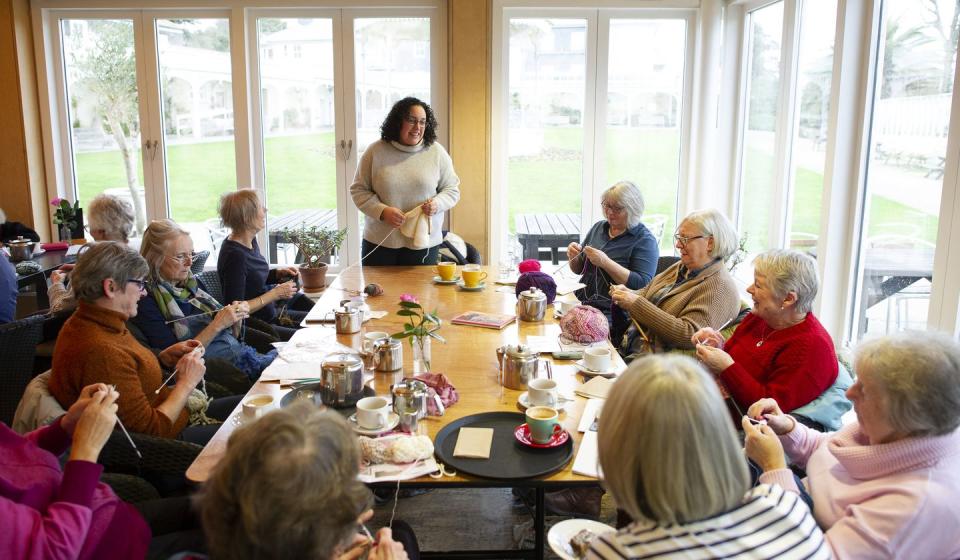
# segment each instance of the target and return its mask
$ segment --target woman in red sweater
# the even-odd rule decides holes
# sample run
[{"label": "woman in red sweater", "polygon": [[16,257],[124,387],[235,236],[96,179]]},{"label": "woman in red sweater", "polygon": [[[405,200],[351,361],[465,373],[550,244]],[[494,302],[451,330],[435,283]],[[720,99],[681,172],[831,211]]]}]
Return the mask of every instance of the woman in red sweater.
[{"label": "woman in red sweater", "polygon": [[753,308],[727,342],[714,328],[703,328],[693,335],[692,340],[697,346],[697,356],[727,390],[742,410],[762,398],[773,398],[788,412],[812,402],[834,383],[838,374],[838,363],[831,337],[811,311],[818,289],[818,281],[815,263],[809,256],[794,250],[771,250],[756,257],[754,261],[754,282],[747,290],[753,298]]}]

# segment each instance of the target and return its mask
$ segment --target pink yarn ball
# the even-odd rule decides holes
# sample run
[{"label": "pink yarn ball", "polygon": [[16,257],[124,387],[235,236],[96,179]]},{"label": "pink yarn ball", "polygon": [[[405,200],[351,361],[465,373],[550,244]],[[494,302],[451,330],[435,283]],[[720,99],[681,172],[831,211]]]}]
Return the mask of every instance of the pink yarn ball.
[{"label": "pink yarn ball", "polygon": [[518,268],[520,274],[533,271],[541,271],[541,267],[540,262],[534,259],[528,259],[519,263]]},{"label": "pink yarn ball", "polygon": [[583,344],[598,342],[605,340],[609,337],[609,324],[604,314],[599,310],[593,307],[584,305],[578,305],[564,314],[560,320],[561,331],[564,338]]}]

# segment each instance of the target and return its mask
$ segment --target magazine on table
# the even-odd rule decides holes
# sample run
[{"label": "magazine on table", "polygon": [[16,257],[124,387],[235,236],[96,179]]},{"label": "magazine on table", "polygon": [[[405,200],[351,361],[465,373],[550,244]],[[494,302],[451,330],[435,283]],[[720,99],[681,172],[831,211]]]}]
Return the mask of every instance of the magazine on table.
[{"label": "magazine on table", "polygon": [[516,316],[508,314],[487,313],[476,311],[467,311],[451,319],[451,323],[456,324],[475,326],[486,328],[501,329],[516,320]]}]

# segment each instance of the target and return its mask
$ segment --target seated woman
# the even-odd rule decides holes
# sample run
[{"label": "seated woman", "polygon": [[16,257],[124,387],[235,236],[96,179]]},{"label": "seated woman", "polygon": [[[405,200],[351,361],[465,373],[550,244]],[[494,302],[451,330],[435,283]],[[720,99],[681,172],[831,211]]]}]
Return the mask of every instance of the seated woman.
[{"label": "seated woman", "polygon": [[800,490],[784,460],[784,450],[792,462],[807,470],[808,477],[801,482],[813,499],[814,513],[836,558],[960,558],[960,539],[956,530],[960,521],[960,433],[960,345],[945,334],[926,333],[903,333],[871,340],[858,346],[855,359],[856,383],[847,391],[858,419],[836,432],[824,434],[806,427],[784,414],[776,401],[762,398],[747,410],[751,418],[765,418],[768,425],[755,428],[744,418],[747,454],[763,471],[760,482],[776,484],[794,493]]},{"label": "seated woman", "polygon": [[242,319],[263,306],[258,302],[235,301],[224,307],[205,291],[190,270],[193,252],[193,244],[188,232],[169,219],[153,220],[144,233],[140,252],[149,265],[148,297],[140,299],[138,312],[132,322],[142,332],[150,348],[164,348],[179,341],[195,339],[205,346],[207,358],[224,358],[252,379],[256,379],[262,371],[276,356],[275,350],[263,355],[239,340],[242,336]]},{"label": "seated woman", "polygon": [[[103,383],[83,387],[78,398],[61,417],[52,424],[22,436],[0,423],[0,452],[4,458],[0,465],[0,513],[4,527],[0,534],[0,550],[5,558],[144,558],[152,535],[150,529],[134,507],[120,500],[109,487],[98,480],[104,468],[96,463],[101,450],[109,438],[116,422],[118,393]],[[62,470],[58,458],[69,448],[70,454]]]},{"label": "seated woman", "polygon": [[616,559],[645,557],[670,558],[830,558],[829,550],[807,506],[798,496],[772,484],[750,487],[747,465],[739,442],[715,382],[693,359],[680,355],[652,355],[635,360],[617,382],[604,405],[598,432],[598,456],[607,489],[633,521],[628,527],[595,538],[586,558]]},{"label": "seated woman", "polygon": [[736,251],[738,245],[737,234],[729,220],[717,210],[709,209],[692,212],[681,222],[674,237],[680,256],[679,261],[653,278],[647,286],[635,292],[623,286],[611,287],[611,298],[616,305],[627,312],[633,323],[628,329],[621,344],[621,352],[630,357],[644,353],[693,348],[692,335],[705,326],[720,329],[739,315],[739,291],[724,262]]},{"label": "seated woman", "polygon": [[[95,241],[115,241],[129,245],[129,234],[133,229],[135,221],[134,211],[130,203],[116,196],[105,194],[100,194],[91,201],[87,207],[85,216],[88,223],[88,230]],[[51,284],[48,289],[48,294],[51,314],[74,309],[77,304],[72,292],[65,285],[69,273],[73,268],[74,264],[66,264],[51,273]]]},{"label": "seated woman", "polygon": [[[371,515],[372,494],[358,479],[359,449],[356,436],[339,414],[303,402],[291,407],[274,411],[253,423],[234,430],[227,444],[227,451],[196,498],[212,558],[250,559],[269,558],[353,559],[362,557],[376,560],[409,558],[402,545],[393,540],[390,527],[381,529],[374,544],[357,530]],[[415,539],[405,523],[394,521],[394,531],[406,533],[405,543],[412,558],[419,556]],[[363,550],[352,545],[370,545],[369,556],[362,556]]]},{"label": "seated woman", "polygon": [[636,185],[628,181],[621,181],[605,190],[601,197],[601,205],[605,218],[593,225],[586,235],[582,244],[572,243],[566,248],[571,271],[582,276],[580,280],[586,287],[577,291],[576,296],[583,303],[594,307],[604,312],[611,327],[611,338],[618,341],[627,326],[627,317],[621,308],[613,308],[609,295],[611,285],[623,285],[627,288],[637,290],[647,285],[655,273],[659,255],[658,242],[641,221],[644,208],[644,198]]},{"label": "seated woman", "polygon": [[747,290],[753,298],[753,308],[726,343],[718,331],[709,327],[700,330],[691,339],[697,346],[697,357],[717,378],[742,410],[764,397],[774,398],[784,410],[791,411],[810,403],[835,382],[838,372],[838,363],[831,337],[811,311],[818,289],[817,269],[812,258],[795,250],[770,250],[754,258],[754,282]]},{"label": "seated woman", "polygon": [[[293,279],[298,277],[298,270],[295,266],[271,269],[260,252],[256,236],[266,225],[266,209],[253,189],[243,189],[225,194],[220,199],[219,213],[223,224],[231,229],[231,233],[222,243],[218,259],[217,270],[223,290],[223,300],[228,301],[246,300],[260,306],[252,315],[274,325],[275,329],[285,341],[290,338],[313,305],[311,300],[299,292]],[[277,307],[277,302],[281,302],[282,316]],[[268,284],[277,284],[271,288]]]},{"label": "seated woman", "polygon": [[[55,346],[49,383],[50,392],[64,408],[69,407],[81,397],[82,388],[93,383],[115,385],[120,394],[118,416],[129,430],[169,438],[178,437],[199,444],[206,443],[216,430],[216,425],[187,426],[190,414],[187,405],[188,398],[204,376],[205,368],[202,356],[191,351],[199,345],[196,341],[175,342],[156,356],[133,337],[126,327],[126,321],[137,315],[138,302],[144,293],[148,268],[144,259],[131,248],[116,242],[99,242],[82,253],[72,274],[73,290],[79,302],[77,309],[64,325]],[[238,401],[239,396],[212,400],[205,413],[211,418],[224,420]],[[173,387],[163,385],[161,362],[168,367],[176,366],[177,382]],[[197,403],[196,412],[202,411],[204,403]]]}]

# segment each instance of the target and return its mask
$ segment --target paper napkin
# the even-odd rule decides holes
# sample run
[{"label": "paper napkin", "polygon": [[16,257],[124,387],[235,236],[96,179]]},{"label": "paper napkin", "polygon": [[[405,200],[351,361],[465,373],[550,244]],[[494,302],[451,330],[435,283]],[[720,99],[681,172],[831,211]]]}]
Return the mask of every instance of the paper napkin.
[{"label": "paper napkin", "polygon": [[453,455],[457,457],[484,459],[489,459],[494,431],[492,428],[475,428],[463,427],[458,431],[458,436]]},{"label": "paper napkin", "polygon": [[577,454],[572,467],[572,471],[576,474],[598,478],[602,478],[602,473],[599,465],[598,456],[598,447],[597,432],[588,431],[582,437]]},{"label": "paper napkin", "polygon": [[593,378],[581,386],[574,390],[575,393],[586,398],[592,398],[605,399],[612,387],[614,382],[606,378],[597,376]]}]

